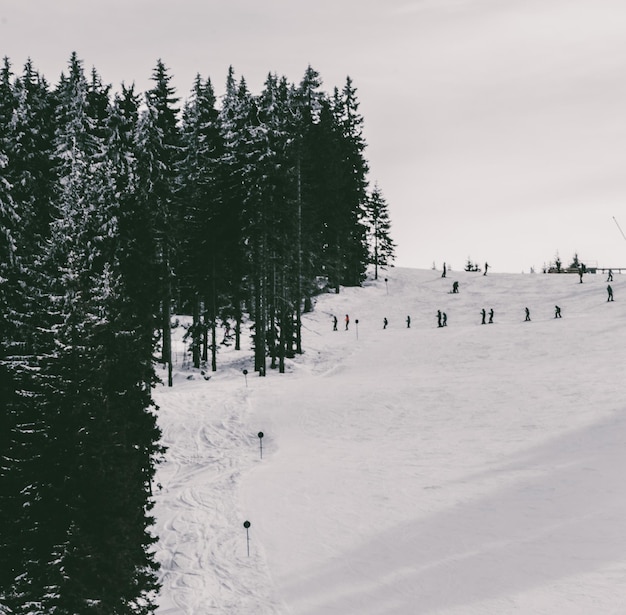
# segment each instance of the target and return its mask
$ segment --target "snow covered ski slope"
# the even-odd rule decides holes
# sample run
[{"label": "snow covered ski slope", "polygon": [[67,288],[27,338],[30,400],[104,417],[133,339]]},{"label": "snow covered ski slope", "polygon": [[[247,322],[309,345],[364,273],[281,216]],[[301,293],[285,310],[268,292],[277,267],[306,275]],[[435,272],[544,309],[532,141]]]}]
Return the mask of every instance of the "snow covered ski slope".
[{"label": "snow covered ski slope", "polygon": [[[577,615],[626,613],[626,341],[626,276],[615,275],[613,304],[608,302],[605,276],[546,275],[487,274],[420,270],[390,269],[377,281],[320,298],[304,322],[304,354],[288,364],[287,375],[269,371],[265,379],[253,374],[250,351],[220,350],[219,370],[207,380],[185,364],[181,344],[174,388],[158,387],[155,393],[167,456],[159,469],[156,514],[163,588],[158,615],[407,615],[550,614]],[[481,309],[494,310],[493,324],[481,325]],[[447,313],[447,327],[437,328],[437,310]],[[244,520],[250,521],[248,557]],[[339,331],[332,331],[332,315],[338,315]],[[350,314],[350,329],[344,331],[344,314]],[[562,308],[562,319],[554,318],[556,304]],[[451,294],[454,280],[459,282],[459,294]],[[258,433],[263,432],[263,458]],[[526,306],[532,320],[524,322]]]}]

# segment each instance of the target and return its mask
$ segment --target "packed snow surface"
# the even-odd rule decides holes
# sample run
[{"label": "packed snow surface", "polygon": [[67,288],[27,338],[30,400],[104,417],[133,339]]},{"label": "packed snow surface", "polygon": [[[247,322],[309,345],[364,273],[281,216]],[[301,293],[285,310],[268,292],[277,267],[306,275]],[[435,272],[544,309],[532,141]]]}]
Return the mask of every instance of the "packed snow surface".
[{"label": "packed snow surface", "polygon": [[[162,590],[158,615],[339,615],[616,614],[626,612],[626,397],[626,276],[616,275],[612,286],[616,301],[608,303],[606,274],[570,275],[449,272],[392,268],[360,287],[318,297],[314,311],[303,316],[303,354],[288,362],[285,375],[269,369],[265,379],[254,372],[247,338],[241,351],[221,345],[216,373],[191,369],[182,341],[184,316],[175,332],[179,337],[174,387],[159,386],[155,393],[167,457],[158,470],[155,515]],[[493,324],[481,324],[481,309],[494,310]],[[437,327],[437,309],[447,314],[447,327]],[[338,331],[332,331],[332,315],[338,316]],[[454,280],[459,281],[459,294],[451,293]],[[555,318],[555,305],[561,306],[562,319]]]}]

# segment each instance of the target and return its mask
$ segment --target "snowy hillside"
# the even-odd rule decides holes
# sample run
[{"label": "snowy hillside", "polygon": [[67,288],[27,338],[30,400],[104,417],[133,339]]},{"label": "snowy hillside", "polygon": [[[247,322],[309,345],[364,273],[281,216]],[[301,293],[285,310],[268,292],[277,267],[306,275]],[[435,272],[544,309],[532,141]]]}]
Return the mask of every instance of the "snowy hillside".
[{"label": "snowy hillside", "polygon": [[[288,364],[288,374],[253,374],[250,351],[220,350],[218,373],[205,375],[188,368],[180,344],[174,388],[158,387],[156,393],[167,461],[159,467],[156,514],[163,589],[158,615],[348,615],[601,614],[626,612],[626,401],[622,393],[626,374],[626,276],[614,276],[615,303],[607,303],[606,276],[588,274],[581,285],[576,275],[525,275],[448,272],[390,269],[380,281],[319,298],[314,312],[304,317],[304,354]],[[482,308],[494,310],[494,324],[480,325]],[[437,328],[436,310],[446,311],[448,327]],[[332,331],[332,314],[339,316],[339,331]],[[343,330],[344,314],[351,316],[350,330]],[[459,294],[451,294],[453,280],[459,280]],[[562,319],[553,318],[556,304],[562,308]],[[529,307],[531,322],[524,322],[524,308]],[[250,521],[248,544],[243,522]]]}]

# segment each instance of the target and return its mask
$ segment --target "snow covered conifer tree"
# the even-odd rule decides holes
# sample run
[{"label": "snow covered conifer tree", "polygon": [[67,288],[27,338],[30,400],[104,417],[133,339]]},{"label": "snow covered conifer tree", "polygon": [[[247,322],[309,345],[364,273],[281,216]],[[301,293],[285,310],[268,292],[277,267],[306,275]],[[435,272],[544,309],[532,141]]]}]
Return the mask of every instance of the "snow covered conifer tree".
[{"label": "snow covered conifer tree", "polygon": [[15,387],[8,438],[3,444],[3,460],[9,451],[11,461],[0,474],[3,511],[20,510],[8,528],[16,538],[1,537],[13,567],[1,580],[0,597],[15,615],[132,613],[146,614],[154,611],[155,563],[149,549],[155,538],[150,534],[151,482],[159,446],[150,390],[153,380],[151,345],[146,346],[142,317],[132,299],[120,262],[119,206],[114,169],[106,154],[107,113],[95,113],[88,96],[90,86],[99,103],[106,94],[96,78],[88,86],[76,55],[71,56],[69,76],[62,78],[57,91],[59,127],[56,137],[58,181],[49,241],[45,253],[37,258],[41,286],[37,300],[44,319],[39,321],[32,343],[38,359],[28,369],[30,391]]},{"label": "snow covered conifer tree", "polygon": [[219,114],[219,125],[223,148],[218,167],[218,179],[224,216],[221,228],[223,240],[223,255],[227,270],[228,287],[226,291],[230,298],[230,303],[235,321],[235,348],[240,349],[241,324],[243,319],[243,304],[248,294],[249,272],[246,254],[246,239],[244,232],[246,212],[244,205],[248,192],[241,178],[244,171],[243,151],[246,142],[245,135],[246,125],[249,119],[251,95],[248,91],[244,80],[238,85],[232,65],[227,73],[226,88]]},{"label": "snow covered conifer tree", "polygon": [[216,318],[225,297],[225,284],[228,268],[226,260],[227,248],[224,242],[225,231],[228,227],[228,216],[224,209],[219,187],[219,161],[223,151],[215,95],[210,79],[205,82],[197,75],[190,100],[184,105],[182,127],[183,157],[180,163],[180,198],[182,211],[181,253],[179,258],[178,277],[184,300],[192,308],[193,320],[191,332],[191,345],[194,366],[200,367],[201,349],[204,343],[203,355],[206,361],[208,343],[207,336],[209,328],[211,333],[211,364],[214,372],[217,366]]},{"label": "snow covered conifer tree", "polygon": [[138,140],[138,175],[139,185],[138,196],[152,208],[153,226],[156,243],[156,262],[159,268],[159,296],[161,303],[161,360],[168,370],[168,385],[172,386],[171,323],[171,306],[173,294],[173,265],[175,261],[180,219],[176,200],[178,163],[181,153],[177,117],[178,110],[175,106],[178,100],[170,84],[171,78],[163,62],[159,59],[153,73],[154,86],[146,94],[147,109],[143,113],[139,121]]},{"label": "snow covered conifer tree", "polygon": [[387,203],[382,193],[377,184],[368,196],[365,205],[365,217],[368,228],[370,248],[370,263],[374,264],[375,272],[374,279],[378,279],[378,268],[388,266],[392,264],[394,256],[395,245],[390,235],[390,231],[391,223]]},{"label": "snow covered conifer tree", "polygon": [[341,283],[350,286],[357,286],[363,281],[367,262],[367,243],[364,224],[362,224],[363,208],[366,198],[368,163],[364,156],[366,144],[363,137],[363,118],[358,110],[359,106],[355,88],[351,79],[348,76],[340,95],[336,89],[333,98],[333,109],[341,136],[340,145],[340,160],[342,172],[340,179],[340,215],[336,221],[339,240],[339,262]]},{"label": "snow covered conifer tree", "polygon": [[42,449],[46,443],[45,432],[46,417],[43,411],[43,385],[39,373],[41,360],[49,351],[39,341],[47,327],[46,309],[44,303],[45,291],[39,270],[41,243],[48,233],[47,227],[51,187],[50,135],[54,126],[50,112],[50,97],[45,84],[36,74],[28,61],[22,79],[16,79],[12,87],[7,87],[6,70],[3,76],[2,97],[13,96],[13,101],[4,101],[4,109],[12,109],[10,114],[3,114],[5,124],[0,130],[0,203],[1,282],[0,389],[0,423],[0,547],[6,565],[0,567],[0,604],[22,608],[29,594],[26,588],[36,586],[40,578],[27,572],[41,559],[44,551],[37,528],[40,522],[39,487],[42,481]]}]

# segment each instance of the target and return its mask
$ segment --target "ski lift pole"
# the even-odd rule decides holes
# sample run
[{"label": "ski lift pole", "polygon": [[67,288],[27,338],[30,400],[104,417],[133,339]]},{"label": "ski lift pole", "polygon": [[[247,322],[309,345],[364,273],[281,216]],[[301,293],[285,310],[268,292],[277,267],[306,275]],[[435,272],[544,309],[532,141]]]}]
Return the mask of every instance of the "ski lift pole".
[{"label": "ski lift pole", "polygon": [[250,550],[249,543],[250,542],[249,535],[249,527],[252,526],[250,522],[246,520],[243,524],[243,525],[246,530],[247,551],[247,555],[249,558],[250,554]]}]

